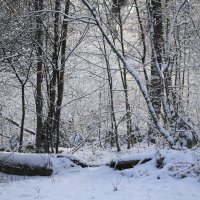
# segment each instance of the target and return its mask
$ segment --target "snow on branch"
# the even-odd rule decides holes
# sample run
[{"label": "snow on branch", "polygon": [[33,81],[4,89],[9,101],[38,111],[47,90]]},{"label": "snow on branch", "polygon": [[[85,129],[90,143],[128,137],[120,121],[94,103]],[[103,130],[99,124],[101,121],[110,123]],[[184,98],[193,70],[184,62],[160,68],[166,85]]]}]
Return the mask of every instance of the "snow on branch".
[{"label": "snow on branch", "polygon": [[73,16],[67,15],[63,12],[62,11],[50,10],[38,10],[40,11],[35,11],[30,13],[30,15],[34,15],[33,14],[37,16],[39,14],[55,13],[58,13],[64,16],[65,18],[64,20],[68,22],[77,21],[81,21],[81,22],[90,24],[97,25],[94,19],[87,16]]}]

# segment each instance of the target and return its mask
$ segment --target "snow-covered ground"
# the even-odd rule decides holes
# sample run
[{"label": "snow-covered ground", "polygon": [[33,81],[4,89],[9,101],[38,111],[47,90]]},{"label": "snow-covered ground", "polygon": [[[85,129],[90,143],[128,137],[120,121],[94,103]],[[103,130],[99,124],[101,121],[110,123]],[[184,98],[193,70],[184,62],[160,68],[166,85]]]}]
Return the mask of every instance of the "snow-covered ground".
[{"label": "snow-covered ground", "polygon": [[[199,162],[200,156],[200,150],[195,151],[191,150],[179,151],[163,149],[159,151],[162,156],[165,157],[163,169],[157,169],[155,165],[155,160],[158,155],[157,150],[153,148],[145,148],[143,149],[133,149],[128,151],[124,151],[119,154],[113,151],[98,151],[93,154],[86,150],[75,153],[89,162],[100,163],[106,163],[111,159],[117,160],[134,158],[145,157],[148,155],[155,155],[151,161],[137,166],[131,169],[127,169],[122,171],[116,171],[106,166],[92,168],[70,167],[71,162],[65,158],[56,158],[52,156],[51,161],[52,161],[55,174],[50,177],[23,177],[0,174],[0,200],[31,200],[35,199],[54,200],[88,200],[92,199],[97,200],[200,200],[200,178],[198,172],[200,168]],[[197,171],[193,170],[194,166]]]}]

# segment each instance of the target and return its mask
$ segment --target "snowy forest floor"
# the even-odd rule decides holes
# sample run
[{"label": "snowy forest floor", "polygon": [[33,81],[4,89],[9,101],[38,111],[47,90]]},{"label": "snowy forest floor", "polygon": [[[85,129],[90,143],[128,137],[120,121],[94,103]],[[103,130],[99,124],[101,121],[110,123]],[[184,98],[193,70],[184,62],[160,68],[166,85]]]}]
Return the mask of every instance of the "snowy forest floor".
[{"label": "snowy forest floor", "polygon": [[[32,200],[36,199],[53,200],[107,200],[199,200],[200,190],[200,149],[192,150],[183,150],[179,151],[166,149],[159,150],[159,152],[164,158],[164,167],[161,169],[156,168],[155,160],[158,153],[155,147],[143,148],[142,147],[129,150],[124,150],[118,154],[116,151],[98,151],[92,152],[88,150],[81,150],[75,154],[90,163],[100,164],[103,166],[97,167],[82,168],[79,166],[71,167],[71,162],[65,158],[55,158],[54,154],[51,157],[51,161],[53,165],[54,174],[49,177],[42,177],[36,176],[34,177],[7,175],[0,173],[0,200]],[[152,160],[144,164],[138,165],[133,168],[120,171],[115,170],[103,165],[111,160],[125,160],[140,157],[145,157],[148,155],[155,155]],[[66,151],[62,154],[65,155]]]}]

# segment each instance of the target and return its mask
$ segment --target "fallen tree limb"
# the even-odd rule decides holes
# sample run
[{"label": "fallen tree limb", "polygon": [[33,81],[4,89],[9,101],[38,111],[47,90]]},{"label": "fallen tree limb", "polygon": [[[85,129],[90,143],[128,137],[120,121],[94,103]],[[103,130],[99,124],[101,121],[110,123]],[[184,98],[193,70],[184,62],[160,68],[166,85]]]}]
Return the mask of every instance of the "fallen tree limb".
[{"label": "fallen tree limb", "polygon": [[5,138],[11,138],[5,135],[1,134],[0,134],[0,136],[1,136]]},{"label": "fallen tree limb", "polygon": [[[11,123],[20,128],[20,125],[16,122],[13,120],[9,118],[4,118],[5,120]],[[35,135],[35,131],[34,133],[33,131],[26,128],[24,128],[24,132],[25,131],[33,135]]]}]

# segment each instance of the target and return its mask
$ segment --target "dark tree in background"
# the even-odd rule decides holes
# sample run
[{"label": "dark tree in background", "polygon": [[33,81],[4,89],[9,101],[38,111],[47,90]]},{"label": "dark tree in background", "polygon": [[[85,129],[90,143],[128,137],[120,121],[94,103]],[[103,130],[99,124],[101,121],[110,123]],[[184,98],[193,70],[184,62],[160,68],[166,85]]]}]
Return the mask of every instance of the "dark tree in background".
[{"label": "dark tree in background", "polygon": [[[42,71],[44,70],[43,65],[43,39],[44,41],[43,34],[43,28],[42,17],[39,13],[35,18],[36,24],[36,29],[35,38],[36,42],[35,47],[36,45],[37,64],[37,69],[36,73],[37,73],[36,93],[35,102],[36,100],[36,113],[37,117],[36,134],[36,146],[39,152],[40,151],[44,148],[45,142],[45,137],[43,124],[44,120],[43,115],[43,99],[42,88],[44,72]],[[43,9],[43,0],[35,0],[35,10],[36,12]]]}]

